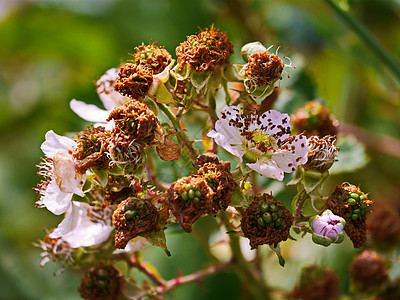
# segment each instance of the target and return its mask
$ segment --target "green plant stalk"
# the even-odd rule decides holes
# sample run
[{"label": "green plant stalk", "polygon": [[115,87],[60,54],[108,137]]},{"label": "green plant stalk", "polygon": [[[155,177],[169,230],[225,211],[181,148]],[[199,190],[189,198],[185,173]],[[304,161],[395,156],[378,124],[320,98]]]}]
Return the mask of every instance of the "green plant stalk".
[{"label": "green plant stalk", "polygon": [[347,12],[340,8],[338,4],[333,0],[324,0],[334,11],[344,23],[360,37],[360,38],[368,47],[392,72],[400,84],[400,67],[399,63],[394,60],[378,42],[369,32],[364,25],[359,22],[352,16]]},{"label": "green plant stalk", "polygon": [[195,162],[198,156],[199,155],[197,150],[192,146],[192,142],[190,141],[188,137],[183,130],[178,119],[174,116],[164,104],[156,102],[159,108],[159,109],[163,111],[163,112],[171,122],[173,126],[177,131],[177,135],[178,139],[182,142],[184,147],[188,150],[187,154],[192,161]]},{"label": "green plant stalk", "polygon": [[[249,263],[244,257],[240,245],[239,237],[236,233],[228,234],[229,238],[229,243],[232,253],[232,258],[237,264],[237,266],[241,272],[238,274],[245,280],[247,280],[247,290],[253,295],[254,299],[258,299],[269,300],[270,298],[268,289],[263,280],[258,274],[254,263]],[[224,223],[225,227],[228,232],[233,230],[233,229],[229,221],[229,218],[226,212],[221,211],[219,215],[222,219]]]}]

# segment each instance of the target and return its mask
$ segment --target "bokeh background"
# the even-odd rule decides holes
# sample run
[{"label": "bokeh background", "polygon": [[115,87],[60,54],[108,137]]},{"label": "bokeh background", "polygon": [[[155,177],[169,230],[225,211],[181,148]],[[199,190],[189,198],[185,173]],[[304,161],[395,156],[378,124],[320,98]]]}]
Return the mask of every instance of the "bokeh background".
[{"label": "bokeh background", "polygon": [[[359,186],[378,201],[392,201],[393,205],[400,202],[400,105],[399,82],[393,72],[371,51],[371,47],[341,21],[323,0],[297,1],[251,0],[38,0],[0,0],[0,299],[80,299],[76,290],[80,280],[80,273],[69,269],[56,277],[52,276],[60,267],[52,263],[40,268],[40,249],[33,247],[33,242],[44,237],[44,228],[54,228],[61,220],[61,216],[55,216],[46,210],[35,208],[36,194],[32,189],[40,180],[35,166],[42,155],[40,148],[45,133],[51,129],[60,134],[81,130],[87,124],[69,109],[69,101],[74,98],[101,106],[93,82],[107,70],[127,60],[134,47],[144,42],[156,41],[174,55],[176,47],[185,37],[213,24],[227,32],[235,46],[234,62],[240,62],[240,48],[245,43],[258,40],[266,45],[281,45],[284,53],[289,55],[297,67],[290,80],[283,80],[281,84],[288,90],[276,105],[289,113],[304,102],[315,99],[322,101],[343,125],[343,131],[355,137],[346,143],[353,152],[341,171],[331,177],[329,183],[332,187],[346,180]],[[344,244],[324,249],[305,240],[286,247],[287,266],[283,269],[277,265],[276,257],[271,257],[270,284],[289,290],[293,287],[302,265],[317,262],[333,268],[338,272],[344,293],[349,289],[348,264],[356,253],[348,239]],[[367,27],[370,32],[395,60],[400,57],[400,0],[337,0],[339,4]],[[197,241],[188,235],[170,235],[168,245],[173,257],[168,259],[159,249],[145,249],[145,256],[155,264],[165,278],[189,273],[203,266],[208,261]],[[170,297],[176,299],[240,299],[240,281],[234,273],[224,272],[204,280],[204,287],[193,284],[176,291]],[[390,276],[395,277],[400,273],[395,263]]]}]

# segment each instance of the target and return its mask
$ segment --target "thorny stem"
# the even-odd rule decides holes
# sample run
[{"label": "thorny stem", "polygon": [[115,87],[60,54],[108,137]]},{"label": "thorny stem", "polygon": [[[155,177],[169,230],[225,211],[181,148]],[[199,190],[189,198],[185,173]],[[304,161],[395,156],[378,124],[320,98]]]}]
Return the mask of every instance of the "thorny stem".
[{"label": "thorny stem", "polygon": [[359,22],[352,16],[349,13],[342,9],[340,7],[334,0],[324,0],[334,11],[344,23],[360,37],[360,38],[377,57],[390,69],[400,83],[400,68],[399,63],[394,60],[370,33],[365,27],[364,25]]},{"label": "thorny stem", "polygon": [[228,268],[232,266],[236,263],[234,260],[232,260],[225,263],[217,264],[183,277],[177,277],[173,279],[164,282],[163,285],[157,287],[149,291],[145,291],[137,295],[133,299],[141,299],[148,294],[162,294],[170,292],[180,286],[194,282],[200,282],[204,278],[220,271]]},{"label": "thorny stem", "polygon": [[178,119],[174,116],[164,104],[156,102],[159,108],[159,109],[163,111],[163,112],[171,122],[173,126],[177,131],[177,134],[178,138],[182,143],[184,147],[188,150],[187,154],[192,161],[195,162],[197,157],[199,156],[198,152],[193,146],[188,137],[183,130]]}]

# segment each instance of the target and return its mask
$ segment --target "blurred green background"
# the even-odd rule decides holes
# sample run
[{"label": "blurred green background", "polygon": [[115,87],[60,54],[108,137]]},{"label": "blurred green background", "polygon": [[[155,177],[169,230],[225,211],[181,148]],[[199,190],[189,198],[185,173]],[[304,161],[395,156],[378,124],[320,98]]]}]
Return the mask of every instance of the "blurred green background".
[{"label": "blurred green background", "polygon": [[[127,60],[134,47],[152,40],[165,47],[174,56],[175,48],[185,37],[213,24],[227,32],[235,46],[234,62],[240,62],[240,48],[245,43],[257,40],[266,45],[281,45],[284,53],[290,56],[297,67],[290,80],[283,80],[280,86],[286,90],[277,106],[289,113],[308,100],[320,99],[343,124],[349,124],[345,132],[352,132],[365,147],[359,144],[360,169],[330,177],[331,187],[346,180],[357,185],[377,199],[388,199],[400,203],[400,104],[399,83],[393,74],[358,36],[343,24],[324,1],[226,0],[36,0],[0,0],[0,292],[0,299],[80,299],[76,290],[80,280],[79,273],[69,269],[55,278],[52,274],[60,268],[51,262],[40,269],[40,249],[32,247],[32,242],[44,237],[43,228],[53,228],[61,221],[61,217],[53,215],[45,209],[35,209],[36,194],[32,189],[40,180],[35,166],[42,155],[40,148],[45,133],[51,129],[60,134],[80,130],[87,124],[69,110],[69,101],[73,98],[100,105],[93,82],[107,70]],[[326,249],[312,244],[307,240],[287,250],[288,262],[284,270],[278,266],[275,258],[271,258],[271,273],[275,272],[273,284],[288,290],[292,288],[299,272],[299,266],[306,263],[321,262],[339,271],[343,291],[348,288],[347,264],[356,252],[348,243]],[[364,24],[372,34],[392,56],[398,59],[400,55],[400,0],[342,0],[337,2]],[[203,266],[207,259],[196,240],[186,235],[171,235],[167,241],[173,256],[167,259],[160,249],[145,249],[145,255],[152,260],[166,279],[193,271]],[[239,280],[234,273],[225,272],[205,280],[203,288],[193,284],[174,292],[172,299],[203,299],[240,298]]]}]

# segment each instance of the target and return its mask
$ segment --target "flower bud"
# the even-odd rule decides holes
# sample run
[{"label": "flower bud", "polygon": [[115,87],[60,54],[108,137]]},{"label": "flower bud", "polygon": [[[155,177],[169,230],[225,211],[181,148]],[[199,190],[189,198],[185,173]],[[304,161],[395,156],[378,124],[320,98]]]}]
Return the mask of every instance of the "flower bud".
[{"label": "flower bud", "polygon": [[343,230],[346,223],[344,219],[340,217],[335,215],[329,210],[325,210],[320,216],[315,216],[310,219],[310,224],[312,228],[313,232],[312,238],[315,243],[325,246],[329,246],[332,243],[341,243],[344,238]]}]

